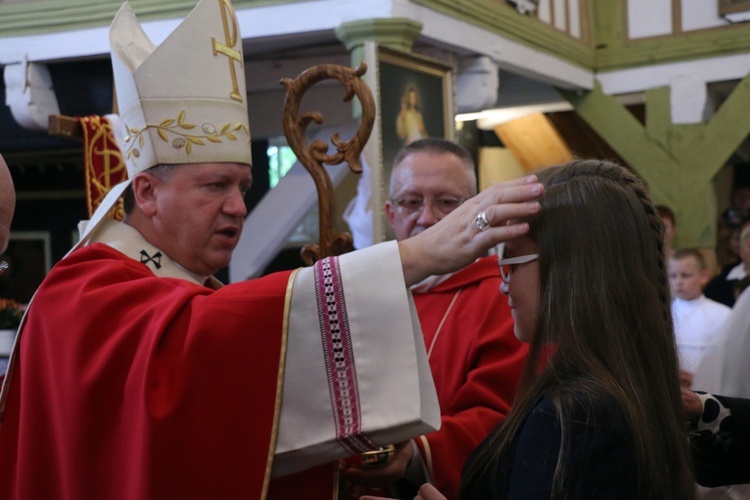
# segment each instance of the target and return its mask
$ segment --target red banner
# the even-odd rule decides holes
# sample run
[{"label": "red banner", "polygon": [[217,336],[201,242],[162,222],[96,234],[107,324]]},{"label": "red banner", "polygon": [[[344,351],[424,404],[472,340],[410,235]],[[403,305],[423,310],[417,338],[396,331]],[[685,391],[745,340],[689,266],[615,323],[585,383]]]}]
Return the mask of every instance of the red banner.
[{"label": "red banner", "polygon": [[[120,151],[112,133],[112,126],[106,118],[94,115],[78,118],[83,128],[84,144],[84,163],[87,205],[88,213],[90,217],[113,186],[127,180],[127,170]],[[124,217],[123,201],[121,197],[108,216],[121,221]]]}]

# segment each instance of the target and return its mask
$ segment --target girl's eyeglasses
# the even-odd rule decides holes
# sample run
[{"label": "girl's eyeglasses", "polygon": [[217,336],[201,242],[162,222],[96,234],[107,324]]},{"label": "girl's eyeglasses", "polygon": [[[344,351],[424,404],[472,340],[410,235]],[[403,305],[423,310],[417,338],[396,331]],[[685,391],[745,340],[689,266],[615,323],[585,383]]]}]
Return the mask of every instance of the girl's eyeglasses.
[{"label": "girl's eyeglasses", "polygon": [[498,259],[498,265],[503,283],[508,284],[511,278],[514,266],[517,265],[527,263],[538,259],[539,254],[530,254],[526,255],[509,258]]}]

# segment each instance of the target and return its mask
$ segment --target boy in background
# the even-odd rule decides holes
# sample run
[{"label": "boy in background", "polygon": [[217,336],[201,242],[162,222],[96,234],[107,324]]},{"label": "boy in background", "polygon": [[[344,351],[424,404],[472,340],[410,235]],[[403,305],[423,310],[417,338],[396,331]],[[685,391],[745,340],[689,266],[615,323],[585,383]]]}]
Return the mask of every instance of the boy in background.
[{"label": "boy in background", "polygon": [[672,308],[676,340],[681,366],[681,377],[683,384],[689,387],[692,382],[692,376],[705,350],[717,337],[731,310],[728,306],[706,298],[703,294],[703,288],[709,280],[709,274],[702,254],[695,248],[677,249],[669,260],[668,272],[673,295]]}]

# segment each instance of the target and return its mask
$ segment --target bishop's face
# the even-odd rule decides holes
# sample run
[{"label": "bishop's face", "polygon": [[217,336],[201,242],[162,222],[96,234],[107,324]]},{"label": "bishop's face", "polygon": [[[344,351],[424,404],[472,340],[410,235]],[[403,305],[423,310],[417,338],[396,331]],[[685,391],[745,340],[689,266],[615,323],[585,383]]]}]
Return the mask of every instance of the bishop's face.
[{"label": "bishop's face", "polygon": [[190,271],[202,275],[211,275],[229,264],[233,251],[239,240],[247,211],[243,196],[250,187],[252,178],[250,165],[236,163],[209,163],[205,164],[182,165],[174,169],[163,179],[155,179],[154,196],[154,211],[152,218],[159,241],[154,243],[175,261]]}]

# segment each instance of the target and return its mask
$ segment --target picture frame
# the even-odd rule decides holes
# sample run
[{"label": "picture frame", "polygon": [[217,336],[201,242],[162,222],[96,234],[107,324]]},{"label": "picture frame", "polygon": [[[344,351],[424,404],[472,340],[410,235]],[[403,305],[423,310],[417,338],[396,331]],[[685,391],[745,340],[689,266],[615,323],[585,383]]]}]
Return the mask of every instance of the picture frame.
[{"label": "picture frame", "polygon": [[378,112],[376,124],[380,138],[379,179],[381,186],[377,213],[381,220],[374,225],[384,228],[380,240],[393,238],[389,225],[385,222],[384,204],[387,196],[393,160],[400,149],[409,143],[425,136],[453,140],[455,127],[454,118],[454,67],[436,59],[379,45],[376,49]]},{"label": "picture frame", "polygon": [[8,270],[0,276],[0,297],[14,300],[20,303],[28,303],[36,290],[52,267],[51,236],[49,231],[11,231],[7,248],[0,258],[8,262],[9,266]]},{"label": "picture frame", "polygon": [[750,0],[719,0],[719,11],[720,15],[730,14],[738,12],[744,12],[750,10]]},{"label": "picture frame", "polygon": [[733,23],[740,22],[746,22],[750,20],[750,0],[719,0],[718,11],[719,9],[719,15],[728,21]]}]

